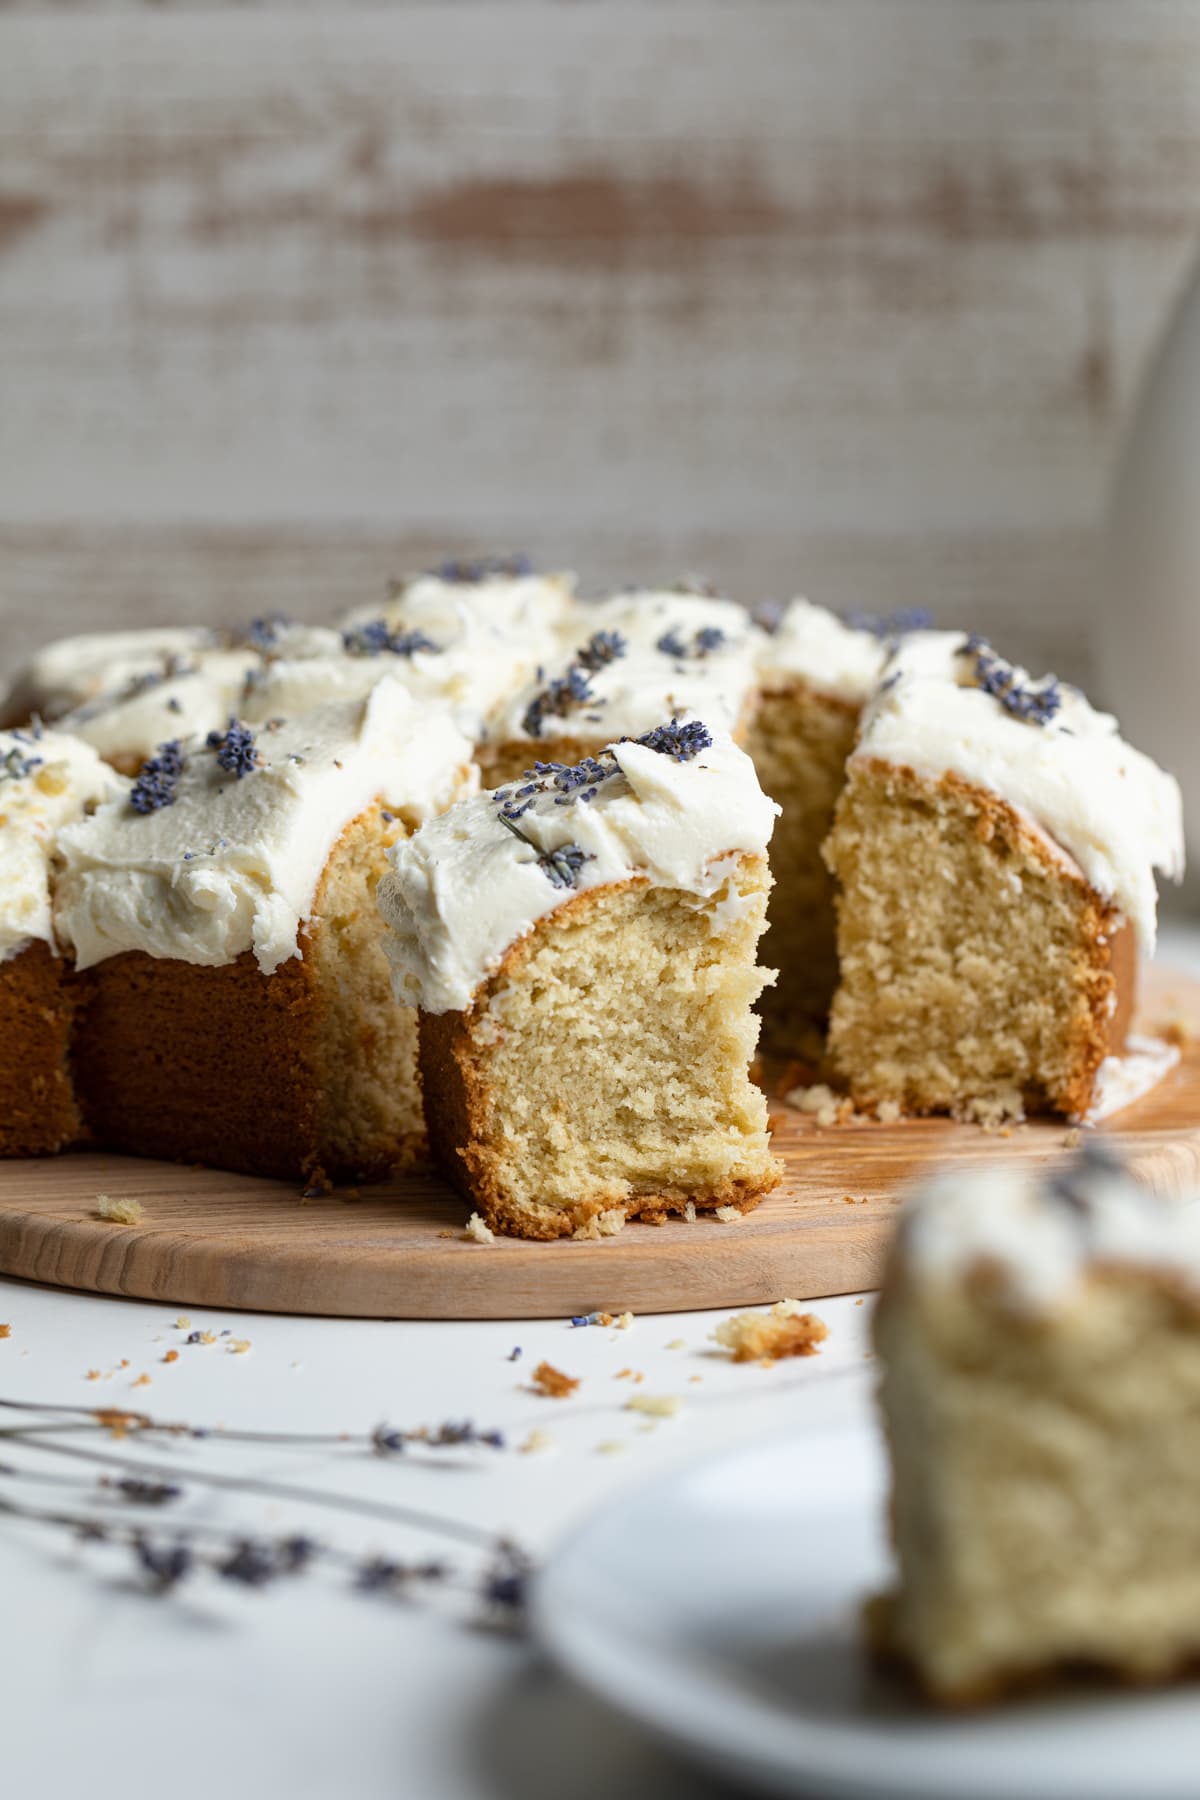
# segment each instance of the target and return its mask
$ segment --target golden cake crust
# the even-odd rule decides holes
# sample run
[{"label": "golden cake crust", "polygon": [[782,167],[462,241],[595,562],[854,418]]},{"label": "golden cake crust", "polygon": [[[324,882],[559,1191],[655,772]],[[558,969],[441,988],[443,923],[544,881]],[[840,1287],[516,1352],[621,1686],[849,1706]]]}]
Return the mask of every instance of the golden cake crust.
[{"label": "golden cake crust", "polygon": [[40,940],[32,942],[0,964],[0,1157],[17,1157],[51,1154],[67,1148],[84,1137],[84,1126],[74,1092],[70,1066],[70,1044],[79,991],[68,964]]}]

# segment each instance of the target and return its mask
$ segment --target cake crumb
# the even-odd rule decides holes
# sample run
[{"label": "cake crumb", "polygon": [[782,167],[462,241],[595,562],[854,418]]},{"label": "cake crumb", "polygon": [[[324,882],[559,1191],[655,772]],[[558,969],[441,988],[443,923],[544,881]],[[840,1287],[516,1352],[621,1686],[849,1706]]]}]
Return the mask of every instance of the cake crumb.
[{"label": "cake crumb", "polygon": [[626,1330],[631,1326],[634,1321],[634,1314],[630,1311],[626,1311],[619,1314],[613,1322],[616,1328],[620,1330]]},{"label": "cake crumb", "polygon": [[714,1216],[718,1221],[725,1223],[739,1222],[744,1216],[740,1208],[732,1205],[725,1205],[715,1209]]},{"label": "cake crumb", "polygon": [[132,1388],[137,1389],[147,1387],[152,1384],[150,1376],[146,1373],[141,1373],[131,1384]]},{"label": "cake crumb", "polygon": [[898,1122],[902,1116],[902,1110],[898,1102],[894,1100],[886,1100],[879,1103],[876,1109],[876,1115],[879,1123],[890,1124]]},{"label": "cake crumb", "polygon": [[625,1443],[619,1440],[604,1440],[597,1444],[596,1449],[598,1454],[610,1455],[624,1452],[626,1447]]},{"label": "cake crumb", "polygon": [[1082,1139],[1082,1133],[1079,1127],[1073,1127],[1066,1132],[1062,1141],[1064,1147],[1072,1149],[1077,1148]]},{"label": "cake crumb", "polygon": [[1193,1039],[1193,1033],[1186,1021],[1177,1018],[1171,1021],[1162,1028],[1159,1035],[1170,1045],[1176,1048],[1183,1049],[1189,1046]]},{"label": "cake crumb", "polygon": [[676,1416],[682,1408],[682,1397],[675,1395],[639,1395],[632,1395],[626,1403],[626,1410],[638,1413],[651,1418],[667,1418]]},{"label": "cake crumb", "polygon": [[162,1360],[165,1363],[170,1364],[179,1360],[179,1352],[173,1348],[164,1353]]},{"label": "cake crumb", "polygon": [[967,1101],[957,1115],[965,1122],[978,1124],[985,1133],[1011,1136],[1011,1125],[1025,1120],[1023,1098],[1019,1090],[1012,1088],[996,1094],[975,1097]]},{"label": "cake crumb", "polygon": [[190,1316],[184,1315],[179,1315],[174,1322],[175,1329],[186,1330],[190,1329],[192,1322]]},{"label": "cake crumb", "polygon": [[817,1354],[817,1346],[828,1336],[828,1329],[817,1316],[802,1311],[799,1302],[784,1299],[772,1306],[769,1312],[747,1311],[732,1315],[718,1325],[712,1335],[717,1344],[731,1351],[734,1363],[778,1361],[784,1358]]},{"label": "cake crumb", "polygon": [[823,1128],[851,1122],[856,1116],[853,1102],[845,1096],[839,1096],[828,1084],[819,1083],[809,1086],[795,1087],[784,1095],[785,1103],[804,1114],[813,1115],[818,1126]]},{"label": "cake crumb", "polygon": [[489,1245],[494,1242],[495,1234],[478,1212],[473,1212],[468,1220],[464,1229],[464,1236],[472,1242],[483,1245]]},{"label": "cake crumb", "polygon": [[538,1392],[547,1397],[562,1398],[568,1397],[579,1387],[581,1378],[572,1378],[556,1368],[544,1359],[534,1370],[531,1377],[531,1383]]},{"label": "cake crumb", "polygon": [[252,1347],[252,1341],[246,1338],[231,1339],[227,1347],[228,1354],[244,1355],[249,1352]]},{"label": "cake crumb", "polygon": [[541,1453],[553,1447],[554,1440],[549,1433],[539,1428],[532,1428],[519,1448],[519,1454],[527,1455]]},{"label": "cake crumb", "polygon": [[7,1324],[0,1324],[0,1339],[7,1339],[11,1337],[12,1333],[11,1325]]},{"label": "cake crumb", "polygon": [[664,1347],[669,1350],[680,1350],[687,1348],[686,1340],[680,1338],[676,1338],[669,1341]]},{"label": "cake crumb", "polygon": [[133,1198],[112,1198],[106,1194],[97,1194],[96,1199],[95,1215],[103,1221],[129,1225],[135,1225],[142,1222],[145,1216],[143,1206]]},{"label": "cake crumb", "polygon": [[703,1380],[703,1376],[699,1374],[694,1374],[689,1377],[689,1382],[692,1384],[700,1384]]},{"label": "cake crumb", "polygon": [[622,1230],[627,1222],[624,1210],[620,1207],[607,1209],[593,1215],[584,1223],[575,1229],[572,1235],[573,1241],[597,1241],[604,1237],[614,1236]]},{"label": "cake crumb", "polygon": [[97,1369],[90,1369],[86,1372],[85,1379],[90,1382],[97,1381],[101,1378],[101,1372]]},{"label": "cake crumb", "polygon": [[697,1218],[697,1211],[694,1201],[689,1200],[685,1205],[684,1216],[685,1223],[695,1223]]}]

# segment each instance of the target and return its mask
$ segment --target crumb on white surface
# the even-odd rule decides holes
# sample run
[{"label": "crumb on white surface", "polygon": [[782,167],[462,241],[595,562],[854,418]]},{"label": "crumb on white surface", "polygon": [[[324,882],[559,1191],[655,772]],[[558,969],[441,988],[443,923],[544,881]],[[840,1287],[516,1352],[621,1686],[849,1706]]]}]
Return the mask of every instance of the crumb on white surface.
[{"label": "crumb on white surface", "polygon": [[633,1324],[635,1315],[630,1311],[625,1311],[616,1316],[613,1322],[616,1328],[620,1330],[626,1330]]},{"label": "crumb on white surface", "polygon": [[800,1302],[787,1299],[775,1303],[768,1311],[750,1310],[732,1315],[718,1324],[712,1335],[717,1344],[731,1351],[733,1362],[770,1362],[790,1357],[816,1355],[817,1347],[828,1335],[827,1327],[817,1316],[804,1311]]},{"label": "crumb on white surface", "polygon": [[144,1209],[139,1201],[131,1198],[113,1198],[106,1194],[97,1194],[96,1199],[96,1216],[103,1221],[127,1225],[135,1225],[141,1223],[145,1216]]},{"label": "crumb on white surface", "polygon": [[626,1410],[641,1414],[651,1418],[667,1418],[676,1416],[682,1409],[683,1402],[681,1397],[676,1395],[664,1395],[634,1394],[626,1403]]},{"label": "crumb on white surface", "polygon": [[472,1242],[483,1245],[489,1245],[494,1242],[495,1234],[478,1212],[473,1212],[468,1220],[464,1229],[464,1236]]},{"label": "crumb on white surface", "polygon": [[554,1440],[551,1434],[539,1428],[533,1428],[519,1447],[519,1453],[525,1455],[541,1453],[553,1447]]},{"label": "crumb on white surface", "polygon": [[604,1440],[597,1444],[596,1449],[598,1454],[610,1455],[624,1452],[627,1447],[625,1443],[619,1440]]}]

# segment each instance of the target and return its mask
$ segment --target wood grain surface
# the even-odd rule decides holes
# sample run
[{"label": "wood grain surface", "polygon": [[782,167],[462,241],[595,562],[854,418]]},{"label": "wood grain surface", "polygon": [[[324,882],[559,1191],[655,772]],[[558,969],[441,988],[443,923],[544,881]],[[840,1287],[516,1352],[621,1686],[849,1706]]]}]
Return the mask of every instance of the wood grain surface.
[{"label": "wood grain surface", "polygon": [[698,570],[752,597],[804,588],[838,605],[932,604],[942,619],[993,631],[1032,663],[1086,680],[1094,527],[1125,405],[1193,252],[1200,207],[1200,5],[1181,0],[817,0],[574,5],[558,0],[375,5],[0,7],[0,665],[49,635],[89,623],[246,616],[279,606],[306,617],[377,592],[385,574],[455,549],[520,547],[605,583]]},{"label": "wood grain surface", "polygon": [[[534,1244],[502,1239],[481,1247],[463,1236],[464,1207],[434,1175],[413,1175],[349,1199],[337,1195],[306,1202],[284,1184],[125,1158],[89,1154],[0,1165],[0,1272],[52,1284],[184,1305],[298,1313],[407,1318],[527,1318],[601,1310],[670,1311],[813,1297],[876,1287],[902,1191],[930,1163],[970,1164],[1002,1157],[1041,1164],[1065,1156],[1068,1134],[1062,1121],[1037,1121],[999,1136],[941,1119],[820,1128],[811,1117],[779,1104],[774,1108],[775,1142],[787,1165],[782,1187],[742,1221],[634,1225],[601,1242]],[[1186,1045],[1180,1066],[1152,1093],[1106,1123],[1141,1177],[1163,1192],[1200,1191],[1200,1040]],[[1141,1016],[1142,1028],[1200,1033],[1200,981],[1152,971]],[[129,1228],[99,1221],[94,1208],[100,1193],[140,1200],[145,1219]]]}]

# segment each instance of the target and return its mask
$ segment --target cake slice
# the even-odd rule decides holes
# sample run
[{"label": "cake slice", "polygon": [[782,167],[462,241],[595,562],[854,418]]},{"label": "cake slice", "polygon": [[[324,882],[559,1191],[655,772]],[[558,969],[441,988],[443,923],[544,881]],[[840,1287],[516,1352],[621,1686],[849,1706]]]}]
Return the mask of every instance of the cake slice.
[{"label": "cake slice", "polygon": [[821,854],[844,782],[846,761],[854,745],[862,709],[879,684],[891,639],[915,627],[917,615],[905,614],[847,622],[802,598],[786,607],[775,629],[762,639],[758,661],[759,699],[746,741],[762,786],[782,807],[770,850],[774,884],[769,905],[767,953],[780,972],[776,984],[765,991],[762,1004],[764,1046],[777,1054],[820,1060],[823,1035],[837,978],[836,929],[832,878]]},{"label": "cake slice", "polygon": [[748,1075],[758,1027],[752,1006],[769,976],[755,962],[770,881],[766,851],[776,809],[760,790],[750,761],[725,734],[674,721],[574,765],[539,765],[514,786],[466,800],[395,847],[379,892],[399,993],[420,1008],[420,1054],[431,1148],[448,1175],[491,1227],[534,1239],[612,1231],[629,1218],[751,1205],[779,1179],[768,1141],[765,1100]]},{"label": "cake slice", "polygon": [[556,653],[496,710],[479,754],[485,782],[497,786],[514,779],[535,760],[573,764],[617,739],[645,734],[667,718],[703,718],[712,729],[728,731],[740,742],[749,728],[757,697],[755,660],[763,634],[736,602],[683,589],[626,592],[598,602],[578,603],[561,622]]},{"label": "cake slice", "polygon": [[891,1523],[898,1573],[896,1592],[871,1610],[876,1647],[905,1661],[930,1697],[948,1706],[978,1703],[1077,1669],[1103,1671],[1134,1683],[1167,1680],[1200,1658],[1200,1206],[1139,1189],[1089,1138],[1084,1153],[1057,1173],[1013,1168],[940,1175],[906,1208],[873,1325],[881,1369],[880,1401],[892,1465]]},{"label": "cake slice", "polygon": [[130,788],[59,837],[66,864],[55,903],[57,925],[87,983],[76,1040],[76,1077],[86,1121],[98,1140],[114,1149],[308,1181],[372,1178],[410,1159],[423,1145],[414,1017],[393,1003],[374,894],[388,848],[407,831],[474,785],[469,746],[445,714],[421,706],[395,681],[380,681],[365,700],[339,702],[256,732],[234,720],[207,739],[164,744]]},{"label": "cake slice", "polygon": [[120,780],[89,747],[66,735],[39,728],[0,733],[0,863],[6,875],[0,886],[0,1157],[53,1154],[81,1138],[84,1127],[72,1084],[70,1050],[78,989],[59,950],[52,923],[51,896],[59,830],[120,790]]},{"label": "cake slice", "polygon": [[994,1119],[1037,1110],[1086,1115],[1102,1060],[1123,1044],[1133,1002],[1136,949],[1152,950],[1155,933],[1155,869],[1177,878],[1183,863],[1180,795],[1175,781],[1121,740],[1114,719],[1094,711],[1081,693],[1051,678],[1035,683],[976,638],[932,631],[909,636],[893,653],[850,760],[825,856],[837,882],[839,982],[831,1013],[829,1056],[859,1105]]}]

